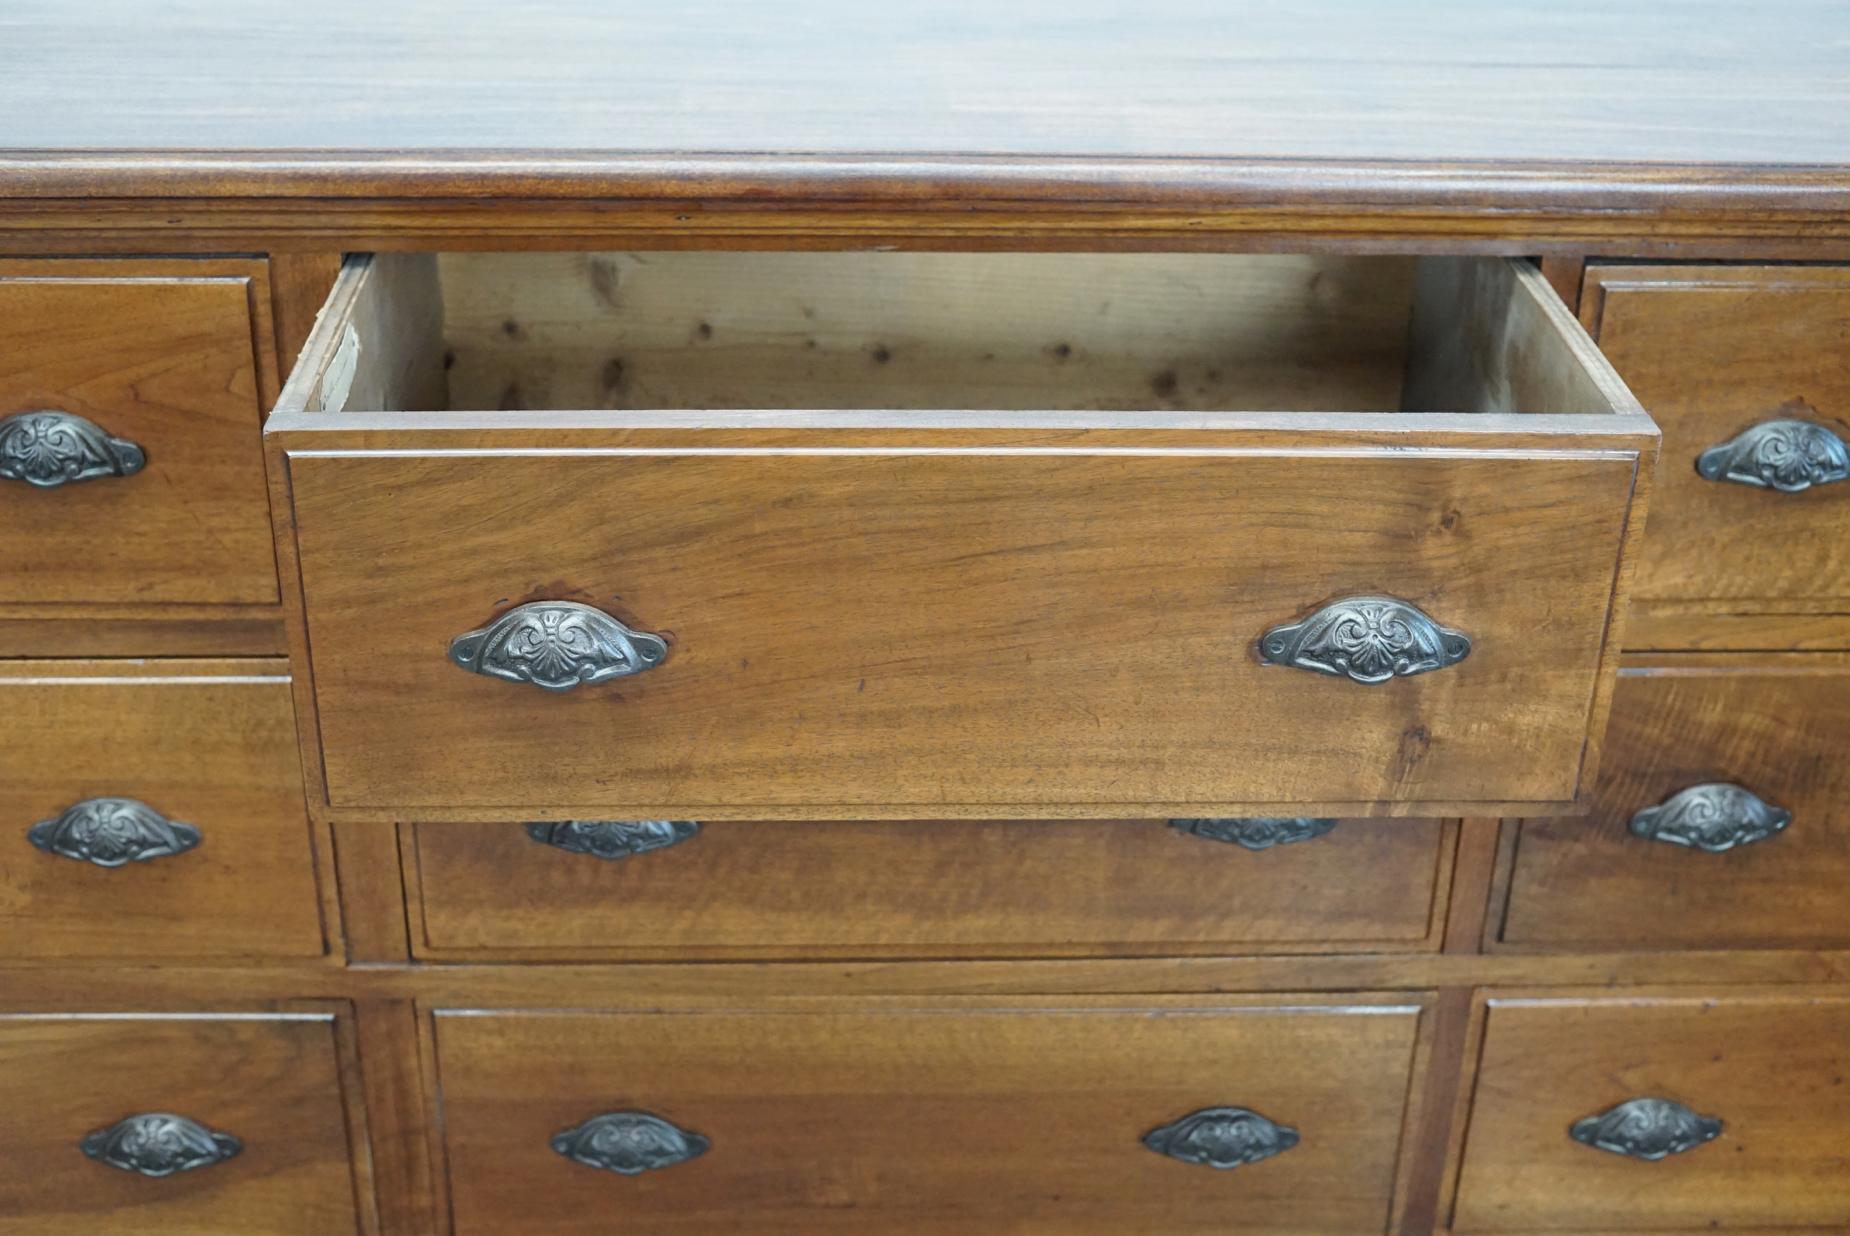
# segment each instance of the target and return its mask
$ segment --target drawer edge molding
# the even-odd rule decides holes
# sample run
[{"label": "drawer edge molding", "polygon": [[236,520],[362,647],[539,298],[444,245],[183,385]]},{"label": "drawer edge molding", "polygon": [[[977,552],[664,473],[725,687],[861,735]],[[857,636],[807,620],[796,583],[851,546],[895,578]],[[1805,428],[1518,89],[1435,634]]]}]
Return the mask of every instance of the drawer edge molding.
[{"label": "drawer edge molding", "polygon": [[1227,1170],[1263,1161],[1296,1147],[1301,1139],[1297,1129],[1279,1124],[1250,1109],[1234,1106],[1202,1108],[1145,1134],[1142,1140],[1146,1148],[1183,1163]]},{"label": "drawer edge molding", "polygon": [[1394,679],[1439,670],[1462,662],[1473,648],[1470,635],[1442,626],[1412,603],[1385,595],[1361,595],[1333,601],[1301,621],[1272,627],[1258,641],[1261,663],[1281,665],[1348,679],[1363,685],[1381,685]]},{"label": "drawer edge molding", "polygon": [[1176,818],[1169,821],[1171,827],[1183,833],[1208,840],[1237,845],[1252,851],[1262,851],[1277,846],[1304,842],[1329,834],[1337,827],[1338,820],[1333,818],[1290,817],[1224,817],[1220,818]]},{"label": "drawer edge molding", "polygon": [[1829,428],[1811,421],[1779,417],[1755,425],[1733,438],[1704,450],[1696,461],[1696,470],[1704,479],[1793,494],[1818,486],[1850,479],[1850,452],[1843,439]]},{"label": "drawer edge molding", "polygon": [[648,1112],[621,1110],[598,1115],[553,1136],[549,1143],[555,1152],[583,1166],[624,1176],[634,1176],[671,1167],[699,1158],[711,1148],[711,1139]]},{"label": "drawer edge molding", "polygon": [[694,837],[700,830],[699,822],[667,820],[608,821],[567,820],[530,822],[524,825],[525,832],[534,842],[572,853],[583,854],[607,861],[615,861],[680,844]]},{"label": "drawer edge molding", "polygon": [[181,854],[200,846],[204,836],[195,825],[169,818],[141,800],[123,797],[100,797],[81,800],[54,817],[34,824],[26,833],[30,843],[47,853],[109,869]]},{"label": "drawer edge molding", "polygon": [[1721,853],[1771,838],[1786,829],[1793,817],[1790,811],[1767,802],[1746,788],[1730,783],[1704,783],[1685,788],[1656,805],[1637,812],[1630,821],[1629,830],[1640,838],[1710,853]]},{"label": "drawer edge molding", "polygon": [[116,1169],[151,1178],[160,1178],[216,1165],[240,1154],[243,1148],[241,1140],[230,1134],[214,1130],[188,1117],[162,1112],[135,1113],[107,1128],[95,1130],[83,1138],[79,1148],[87,1157]]},{"label": "drawer edge molding", "polygon": [[80,415],[56,409],[34,409],[0,418],[0,479],[18,481],[39,489],[55,489],[69,484],[102,478],[131,476],[144,468],[147,454],[136,442],[110,435],[102,427]]},{"label": "drawer edge molding", "polygon": [[661,665],[667,659],[668,644],[657,635],[635,630],[601,610],[577,602],[545,601],[517,605],[484,627],[456,636],[448,652],[453,663],[468,672],[560,692],[638,674]]},{"label": "drawer edge molding", "polygon": [[1637,1097],[1576,1122],[1570,1129],[1572,1139],[1591,1148],[1646,1162],[1654,1162],[1686,1152],[1717,1138],[1725,1125],[1720,1118],[1703,1115],[1678,1102],[1654,1097]]}]

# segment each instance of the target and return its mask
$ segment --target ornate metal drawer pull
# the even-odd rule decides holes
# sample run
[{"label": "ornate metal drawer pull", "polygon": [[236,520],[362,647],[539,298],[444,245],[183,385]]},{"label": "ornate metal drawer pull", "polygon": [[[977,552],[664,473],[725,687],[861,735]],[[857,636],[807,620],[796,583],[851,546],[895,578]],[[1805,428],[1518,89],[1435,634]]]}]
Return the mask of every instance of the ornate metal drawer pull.
[{"label": "ornate metal drawer pull", "polygon": [[1724,1127],[1721,1119],[1704,1116],[1679,1103],[1659,1098],[1643,1097],[1628,1100],[1604,1112],[1580,1120],[1569,1129],[1572,1139],[1593,1148],[1644,1161],[1655,1161],[1687,1151],[1717,1138]]},{"label": "ornate metal drawer pull", "polygon": [[1741,786],[1725,783],[1707,783],[1688,787],[1658,804],[1635,813],[1630,822],[1630,832],[1642,838],[1717,853],[1764,840],[1784,830],[1793,819],[1790,811],[1774,806]]},{"label": "ornate metal drawer pull", "polygon": [[147,458],[142,448],[130,440],[113,437],[96,424],[77,414],[55,410],[34,410],[14,414],[0,420],[0,479],[20,481],[37,488],[50,489],[73,483],[105,477],[133,475],[144,467]]},{"label": "ornate metal drawer pull", "polygon": [[526,832],[534,841],[573,853],[587,854],[605,860],[618,860],[651,851],[671,847],[691,838],[700,830],[698,822],[661,820],[639,821],[572,821],[534,822],[525,825]]},{"label": "ornate metal drawer pull", "polygon": [[551,601],[522,604],[506,612],[486,627],[455,637],[448,652],[453,663],[470,672],[559,691],[642,673],[665,662],[668,644],[656,635],[635,631],[603,611],[575,602]]},{"label": "ornate metal drawer pull", "polygon": [[1213,1107],[1196,1111],[1146,1134],[1141,1141],[1149,1149],[1182,1162],[1226,1170],[1262,1161],[1297,1146],[1301,1137],[1296,1129],[1277,1124],[1252,1110],[1238,1107]]},{"label": "ornate metal drawer pull", "polygon": [[85,1156],[119,1169],[155,1179],[210,1166],[235,1157],[244,1147],[239,1139],[229,1134],[215,1131],[186,1117],[165,1113],[135,1114],[108,1128],[97,1130],[83,1138],[80,1147]]},{"label": "ornate metal drawer pull", "polygon": [[203,838],[199,829],[189,823],[168,819],[152,807],[132,798],[100,797],[78,802],[54,818],[35,823],[26,833],[31,844],[49,853],[109,868],[176,855],[197,847]]},{"label": "ornate metal drawer pull", "polygon": [[1830,429],[1814,422],[1792,419],[1774,419],[1757,424],[1732,439],[1705,450],[1697,459],[1696,469],[1703,478],[1795,494],[1813,486],[1837,482],[1850,477],[1850,454],[1843,439]]},{"label": "ornate metal drawer pull", "polygon": [[646,1112],[618,1111],[594,1117],[579,1126],[558,1133],[549,1142],[555,1152],[585,1166],[629,1177],[682,1164],[705,1154],[712,1144],[709,1139]]},{"label": "ornate metal drawer pull", "polygon": [[1169,820],[1172,827],[1182,832],[1211,840],[1235,844],[1254,851],[1310,840],[1327,834],[1335,828],[1338,820],[1330,818],[1245,817],[1241,818],[1176,819]]},{"label": "ornate metal drawer pull", "polygon": [[1360,684],[1375,685],[1397,678],[1443,669],[1466,659],[1473,645],[1468,635],[1439,625],[1413,604],[1386,596],[1359,596],[1332,602],[1302,621],[1268,629],[1258,644],[1263,663],[1284,665],[1347,678]]}]

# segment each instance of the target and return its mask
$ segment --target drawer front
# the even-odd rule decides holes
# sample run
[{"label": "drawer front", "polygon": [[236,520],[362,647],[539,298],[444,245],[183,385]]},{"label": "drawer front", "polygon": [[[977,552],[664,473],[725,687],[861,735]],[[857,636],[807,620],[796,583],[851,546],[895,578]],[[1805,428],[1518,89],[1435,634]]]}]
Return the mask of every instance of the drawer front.
[{"label": "drawer front", "polygon": [[0,262],[0,526],[9,529],[8,550],[0,564],[0,603],[274,603],[279,599],[260,440],[263,388],[258,355],[267,321],[261,262]]},{"label": "drawer front", "polygon": [[[329,801],[416,818],[453,810],[675,817],[1194,814],[1179,808],[1358,805],[1378,809],[1573,802],[1597,713],[1605,635],[1636,466],[1635,456],[1240,450],[830,448],[819,431],[813,448],[609,449],[303,452],[288,459]],[[555,602],[589,605],[650,671],[557,692],[495,673],[599,673],[629,656]],[[1350,658],[1358,668],[1452,664],[1371,684],[1305,667]],[[1419,614],[1353,597],[1403,597]],[[1464,660],[1442,625],[1471,640]]]},{"label": "drawer front", "polygon": [[1507,826],[1517,831],[1502,942],[1527,947],[1709,948],[1713,949],[1850,944],[1850,774],[1842,755],[1850,745],[1850,657],[1834,654],[1666,656],[1629,658],[1622,671],[1592,813],[1584,817],[1521,821]]},{"label": "drawer front", "polygon": [[1413,1004],[1282,1008],[1200,1007],[923,1008],[879,1011],[437,1014],[436,1039],[454,1231],[460,1236],[610,1232],[614,1225],[655,1233],[1026,1233],[1222,1232],[1383,1232],[1389,1217],[1418,1013]]},{"label": "drawer front", "polygon": [[1403,950],[1435,947],[1448,883],[1453,827],[1443,822],[1291,819],[1202,821],[805,823],[757,822],[613,822],[570,825],[442,824],[415,826],[408,844],[421,908],[423,955],[601,956],[649,958],[771,954],[808,956],[1163,953],[1256,950]]},{"label": "drawer front", "polygon": [[324,1014],[131,1016],[0,1014],[0,1162],[0,1232],[10,1236],[83,1233],[87,1236],[331,1236],[362,1231],[356,1209],[356,1175],[343,1105],[335,1018]]},{"label": "drawer front", "polygon": [[[1598,343],[1663,429],[1663,453],[1634,594],[1644,601],[1711,602],[1717,609],[1746,611],[1778,606],[1842,610],[1850,601],[1850,548],[1842,534],[1850,509],[1842,443],[1850,439],[1850,269],[1782,267],[1594,267],[1589,270],[1584,312]],[[1766,428],[1783,420],[1803,422],[1807,429]],[[1741,449],[1715,451],[1704,469],[1704,454],[1731,442]]]},{"label": "drawer front", "polygon": [[1850,1136],[1850,1086],[1842,1085],[1845,1043],[1850,1043],[1850,995],[1790,989],[1769,995],[1497,998],[1490,1001],[1457,1194],[1453,1230],[1599,1232],[1811,1229],[1837,1231],[1850,1223],[1850,1179],[1843,1167]]},{"label": "drawer front", "polygon": [[0,953],[7,958],[84,958],[114,961],[321,955],[325,950],[310,829],[306,819],[287,665],[279,661],[9,662],[0,664],[0,746],[7,754],[0,788]]}]

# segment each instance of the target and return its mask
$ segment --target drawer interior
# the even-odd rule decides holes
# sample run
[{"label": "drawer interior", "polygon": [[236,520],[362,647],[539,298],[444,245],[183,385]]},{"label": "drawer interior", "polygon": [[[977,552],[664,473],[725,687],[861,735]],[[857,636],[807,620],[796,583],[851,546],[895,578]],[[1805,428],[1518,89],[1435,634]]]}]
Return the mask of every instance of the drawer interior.
[{"label": "drawer interior", "polygon": [[1607,413],[1636,411],[1634,403],[1532,267],[1509,260],[1332,255],[633,252],[629,253],[380,255],[353,259],[283,407],[311,411],[832,410],[1158,411]]},{"label": "drawer interior", "polygon": [[[1656,431],[1533,267],[1504,259],[1269,256],[664,253],[626,261],[590,255],[385,255],[351,260],[265,433],[290,506],[329,807],[402,821],[540,819],[893,819],[1528,813],[1571,808],[1597,759],[1633,504]],[[566,603],[593,608],[673,647],[671,667],[602,689],[546,691],[456,669],[456,639],[520,608]],[[1469,661],[1369,683],[1302,661],[1281,674],[1258,640],[1343,601],[1380,595],[1476,641]]]}]

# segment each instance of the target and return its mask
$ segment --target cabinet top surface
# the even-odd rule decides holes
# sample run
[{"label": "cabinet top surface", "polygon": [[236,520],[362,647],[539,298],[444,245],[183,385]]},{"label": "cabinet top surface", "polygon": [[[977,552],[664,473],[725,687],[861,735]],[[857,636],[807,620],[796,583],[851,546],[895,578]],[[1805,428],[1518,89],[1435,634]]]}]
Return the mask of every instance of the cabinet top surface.
[{"label": "cabinet top surface", "polygon": [[[333,161],[396,156],[428,168],[467,153],[575,161],[642,156],[921,159],[1066,161],[1082,181],[1096,165],[1130,160],[1595,163],[1733,167],[1850,166],[1850,5],[1843,0],[1306,0],[888,0],[877,2],[710,0],[696,6],[617,0],[169,0],[9,0],[0,11],[0,141],[15,172],[81,151],[214,156],[245,172],[266,168],[255,152],[316,152]],[[273,175],[301,163],[269,162]]]}]

